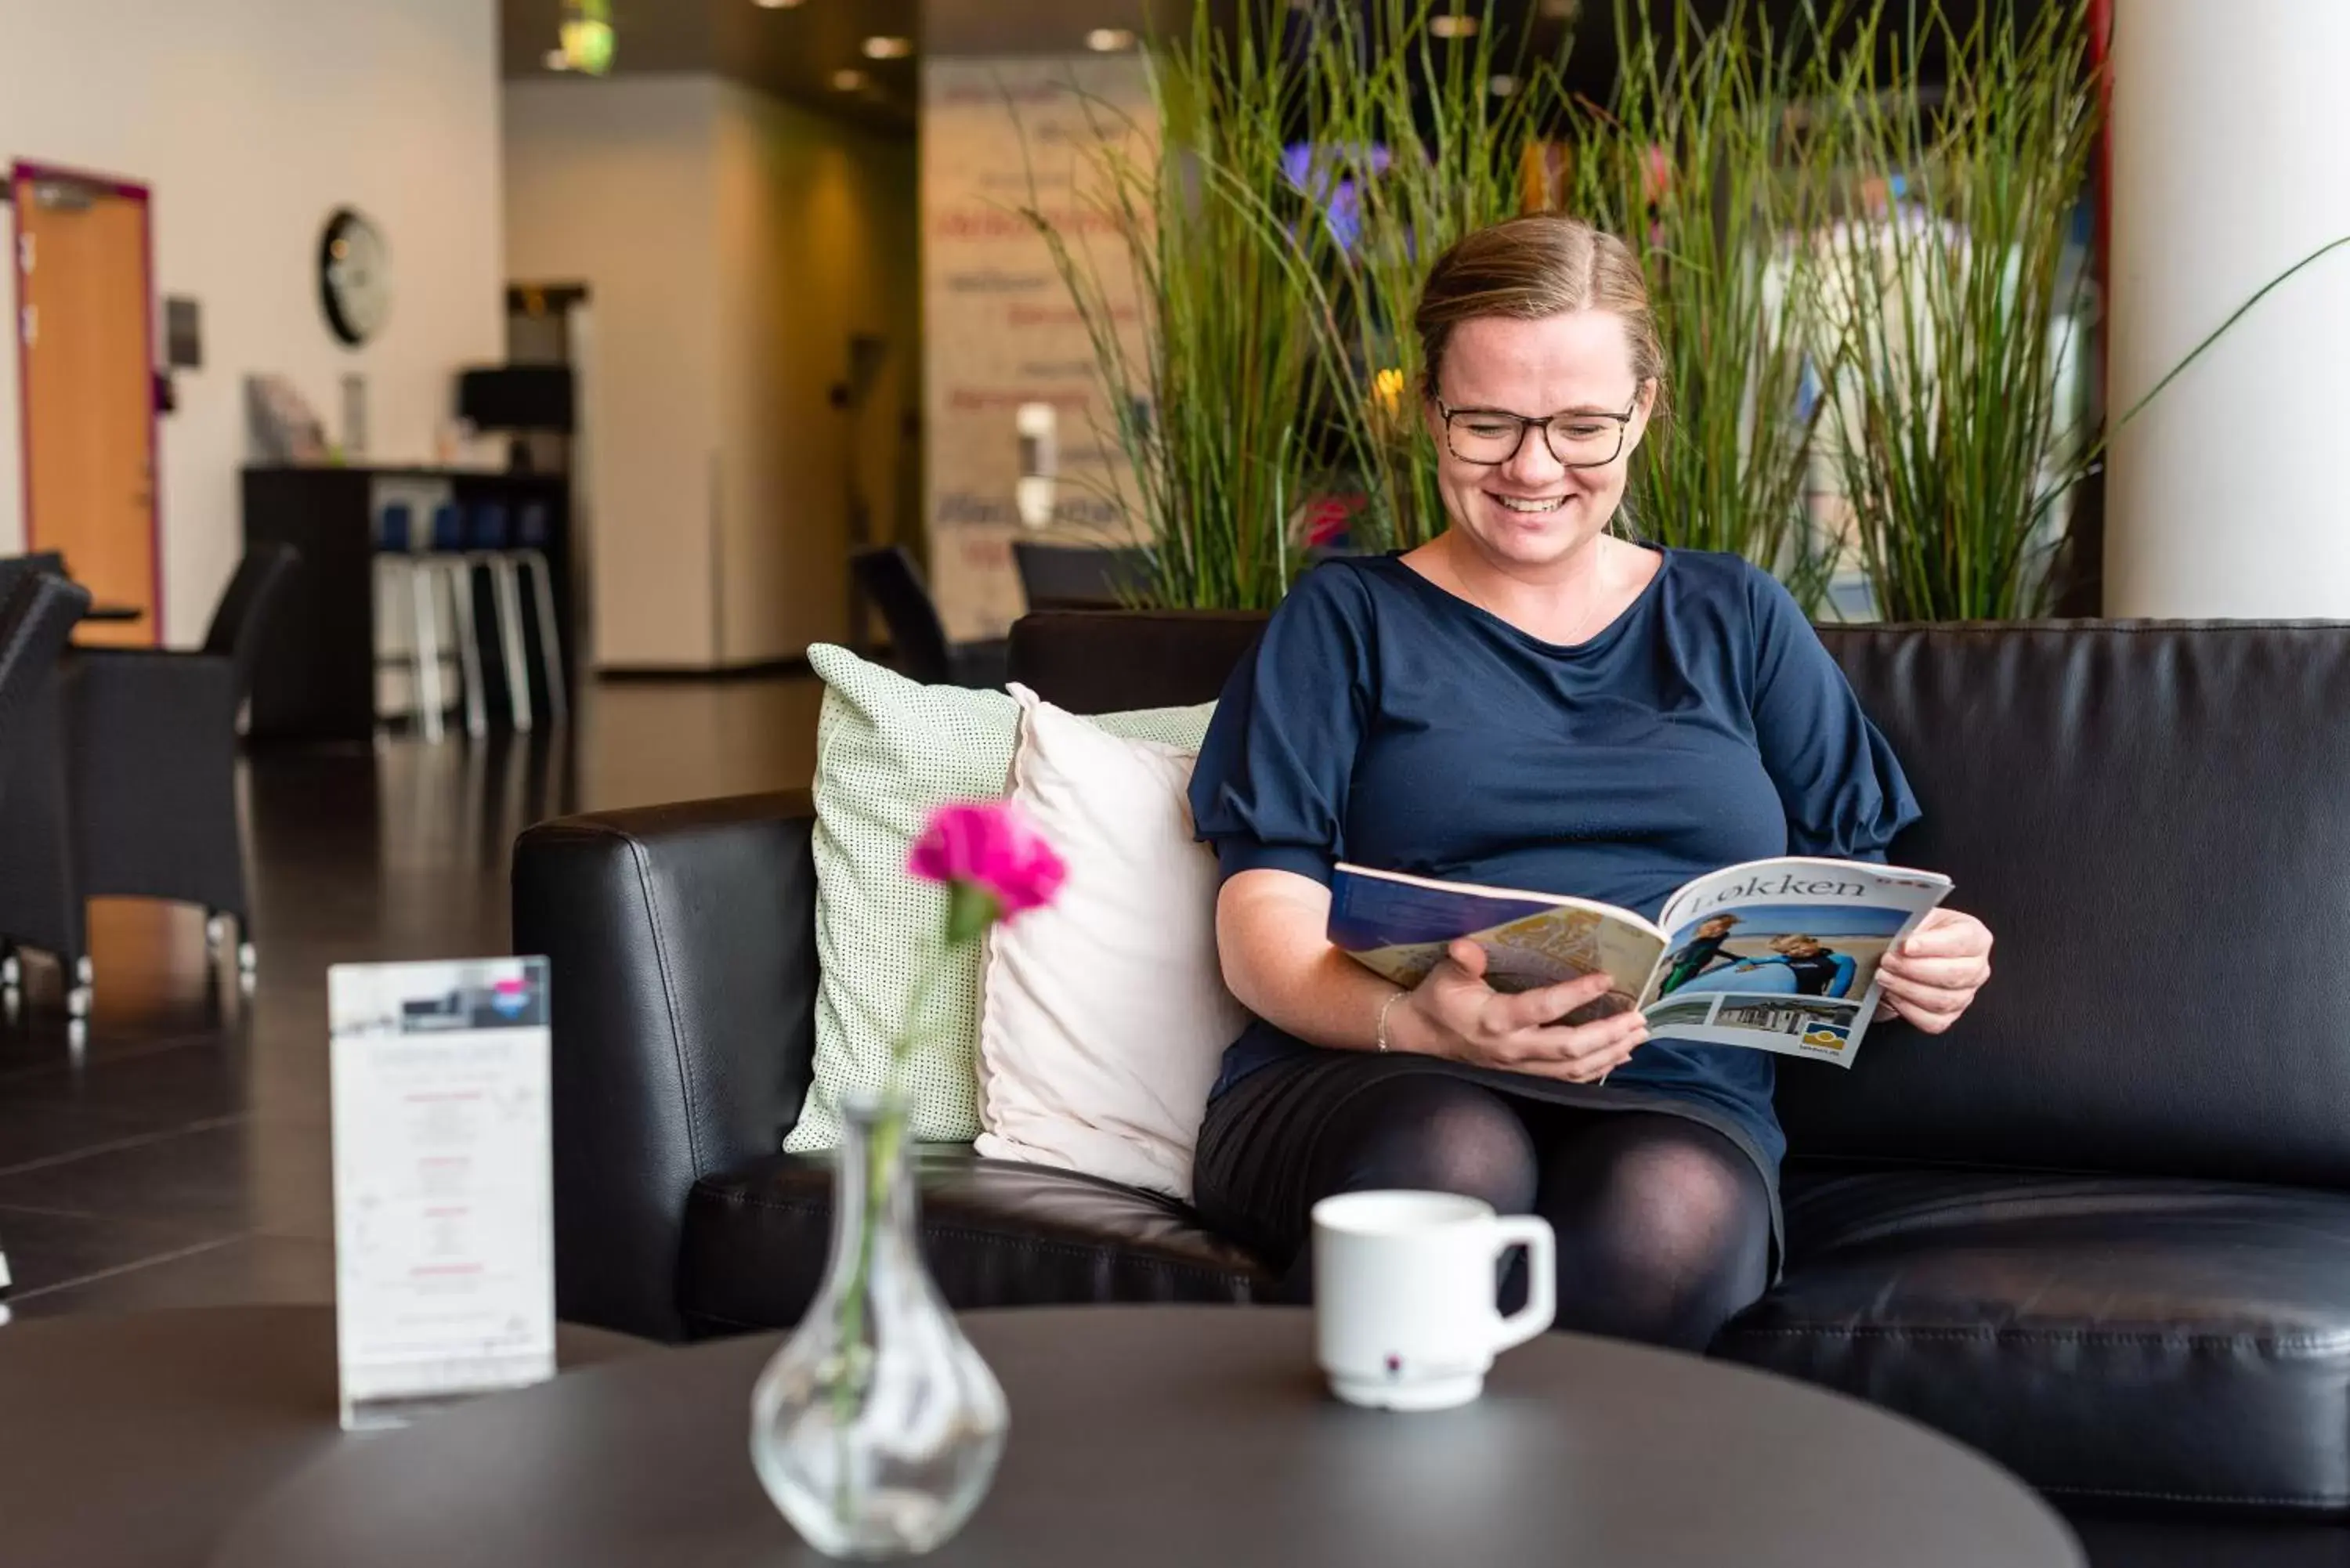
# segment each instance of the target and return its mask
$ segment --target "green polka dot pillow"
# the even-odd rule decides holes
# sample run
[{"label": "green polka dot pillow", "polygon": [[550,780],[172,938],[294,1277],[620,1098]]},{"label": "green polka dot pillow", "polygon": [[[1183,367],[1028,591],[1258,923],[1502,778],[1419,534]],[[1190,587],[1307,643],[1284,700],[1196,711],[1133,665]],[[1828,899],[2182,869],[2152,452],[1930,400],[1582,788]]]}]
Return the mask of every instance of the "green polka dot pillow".
[{"label": "green polka dot pillow", "polygon": [[[784,1147],[795,1153],[828,1150],[841,1137],[837,1107],[845,1093],[879,1090],[886,1082],[890,1041],[900,1024],[915,974],[941,941],[945,889],[910,877],[905,868],[910,845],[934,808],[951,800],[999,797],[1005,793],[1018,731],[1018,706],[1005,693],[918,684],[837,646],[816,645],[809,662],[827,687],[818,724],[813,852],[818,884],[816,933],[821,972],[816,1006],[813,1081],[806,1105]],[[978,1136],[975,1064],[980,1019],[981,944],[971,944],[946,975],[931,1028],[909,1060],[907,1076],[912,1137],[924,1141],[969,1142]],[[1113,735],[1198,750],[1214,705],[1097,715],[1089,721]]]}]

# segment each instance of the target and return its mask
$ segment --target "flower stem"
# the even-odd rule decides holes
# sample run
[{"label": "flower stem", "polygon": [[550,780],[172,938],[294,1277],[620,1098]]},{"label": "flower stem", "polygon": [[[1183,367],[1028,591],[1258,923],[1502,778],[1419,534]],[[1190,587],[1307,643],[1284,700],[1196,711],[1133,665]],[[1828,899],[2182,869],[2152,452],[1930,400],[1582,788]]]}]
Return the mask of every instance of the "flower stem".
[{"label": "flower stem", "polygon": [[872,1124],[867,1153],[866,1187],[852,1269],[840,1292],[837,1305],[841,1366],[832,1390],[835,1423],[844,1449],[836,1499],[837,1511],[846,1519],[851,1505],[846,1459],[847,1434],[870,1372],[870,1359],[860,1355],[866,1327],[864,1306],[879,1230],[885,1219],[890,1183],[904,1128],[903,1066],[952,954],[962,943],[951,941],[918,974],[902,1026],[891,1044],[889,1072],[879,1113]]}]

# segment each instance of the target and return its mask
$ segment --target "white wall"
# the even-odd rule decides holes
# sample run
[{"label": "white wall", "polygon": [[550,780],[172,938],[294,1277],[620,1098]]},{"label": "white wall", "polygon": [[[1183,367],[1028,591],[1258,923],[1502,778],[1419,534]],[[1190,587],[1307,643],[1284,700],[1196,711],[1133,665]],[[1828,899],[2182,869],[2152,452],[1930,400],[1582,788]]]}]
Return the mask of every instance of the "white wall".
[{"label": "white wall", "polygon": [[[2125,411],[2272,276],[2350,229],[2350,100],[2341,79],[2350,55],[2350,5],[2292,0],[2120,0],[2113,31],[2112,242],[2107,407]],[[2113,437],[2107,496],[2105,608],[2116,616],[2350,618],[2350,505],[2342,481],[2342,424],[2350,406],[2350,250],[2336,250],[2282,284]]]},{"label": "white wall", "polygon": [[504,92],[506,258],[515,281],[587,284],[596,334],[592,372],[582,382],[592,521],[594,658],[600,666],[695,668],[717,661],[712,620],[716,513],[712,476],[720,461],[715,164],[719,85],[710,77],[624,76],[600,80],[554,78],[510,83]]},{"label": "white wall", "polygon": [[845,424],[826,396],[846,371],[848,335],[879,331],[894,346],[893,372],[876,391],[862,460],[879,536],[894,513],[896,410],[911,400],[917,309],[912,151],[711,76],[624,76],[599,81],[557,78],[511,83],[505,110],[507,260],[516,280],[588,285],[596,332],[595,363],[585,385],[594,511],[596,662],[608,669],[740,666],[795,656],[847,628]]},{"label": "white wall", "polygon": [[[198,640],[241,548],[238,472],[246,452],[243,380],[252,371],[289,376],[336,433],[343,374],[367,376],[371,461],[429,460],[456,367],[504,358],[495,0],[0,0],[0,157],[84,168],[151,186],[157,295],[192,296],[202,306],[204,368],[176,377],[180,408],[161,424],[165,639],[177,644]],[[357,206],[378,222],[392,251],[394,308],[383,334],[357,352],[334,340],[319,312],[313,266],[319,225],[337,205]],[[16,335],[0,332],[0,554],[22,546]],[[0,267],[0,296],[14,320],[15,271]]]}]

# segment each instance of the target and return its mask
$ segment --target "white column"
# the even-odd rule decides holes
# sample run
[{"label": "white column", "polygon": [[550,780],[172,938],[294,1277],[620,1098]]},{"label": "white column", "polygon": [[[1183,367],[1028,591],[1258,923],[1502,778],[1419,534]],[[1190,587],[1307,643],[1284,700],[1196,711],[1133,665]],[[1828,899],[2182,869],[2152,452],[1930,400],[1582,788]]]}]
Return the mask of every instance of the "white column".
[{"label": "white column", "polygon": [[[2110,58],[2113,78],[2109,408],[2117,417],[2266,282],[2328,240],[2350,233],[2350,2],[2325,0],[2117,0]],[[2111,452],[2104,570],[2107,614],[2174,617],[2350,617],[2350,246],[2302,271],[2267,297],[2115,437]]]}]

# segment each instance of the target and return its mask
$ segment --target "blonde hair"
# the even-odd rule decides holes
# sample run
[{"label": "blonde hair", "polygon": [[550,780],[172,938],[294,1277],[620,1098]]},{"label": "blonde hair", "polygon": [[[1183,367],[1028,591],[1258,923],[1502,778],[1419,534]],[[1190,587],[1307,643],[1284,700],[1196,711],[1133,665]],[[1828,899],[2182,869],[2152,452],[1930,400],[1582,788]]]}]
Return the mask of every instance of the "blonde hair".
[{"label": "blonde hair", "polygon": [[1652,419],[1662,416],[1666,404],[1664,358],[1639,264],[1621,240],[1575,218],[1538,213],[1505,221],[1466,235],[1438,257],[1423,286],[1413,320],[1422,348],[1424,393],[1437,399],[1443,356],[1455,327],[1478,317],[1536,320],[1584,309],[1607,310],[1623,320],[1636,378],[1658,387]]}]

